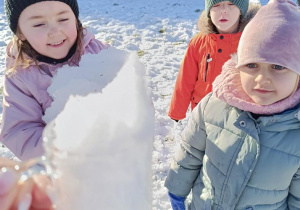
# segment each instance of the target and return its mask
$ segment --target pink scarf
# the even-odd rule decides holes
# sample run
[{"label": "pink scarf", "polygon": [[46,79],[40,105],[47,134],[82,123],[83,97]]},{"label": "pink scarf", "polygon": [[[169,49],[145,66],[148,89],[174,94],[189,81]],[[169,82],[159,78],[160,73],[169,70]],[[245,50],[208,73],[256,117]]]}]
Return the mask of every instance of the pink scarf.
[{"label": "pink scarf", "polygon": [[300,103],[300,83],[295,93],[287,98],[277,102],[270,105],[259,105],[254,102],[244,91],[241,84],[240,78],[240,74],[239,70],[234,67],[237,65],[237,56],[233,55],[231,59],[226,62],[223,67],[221,74],[217,77],[213,83],[213,95],[232,106],[236,107],[241,110],[248,111],[257,114],[272,114],[279,113],[290,108],[294,107]]}]

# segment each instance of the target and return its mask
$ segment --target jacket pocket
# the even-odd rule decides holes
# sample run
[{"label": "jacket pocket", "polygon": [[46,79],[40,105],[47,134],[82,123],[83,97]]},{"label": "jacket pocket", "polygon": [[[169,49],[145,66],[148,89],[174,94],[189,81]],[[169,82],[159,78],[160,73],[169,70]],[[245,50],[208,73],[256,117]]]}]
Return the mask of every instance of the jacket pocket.
[{"label": "jacket pocket", "polygon": [[207,77],[208,65],[210,61],[210,54],[207,54],[206,61],[205,73],[204,78],[205,83],[207,81]]}]

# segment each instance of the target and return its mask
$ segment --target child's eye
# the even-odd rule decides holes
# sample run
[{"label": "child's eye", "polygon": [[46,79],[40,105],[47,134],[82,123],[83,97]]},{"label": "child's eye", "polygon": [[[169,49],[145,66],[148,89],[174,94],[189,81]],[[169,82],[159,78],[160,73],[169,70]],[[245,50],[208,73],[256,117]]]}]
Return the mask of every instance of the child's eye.
[{"label": "child's eye", "polygon": [[32,27],[37,27],[35,28],[40,27],[46,24],[36,24]]},{"label": "child's eye", "polygon": [[59,22],[64,22],[70,20],[67,18],[63,18],[65,19],[60,19]]},{"label": "child's eye", "polygon": [[248,68],[257,68],[258,66],[258,65],[254,63],[251,63],[246,65]]},{"label": "child's eye", "polygon": [[221,5],[220,4],[217,4],[213,5],[213,7],[217,7]]},{"label": "child's eye", "polygon": [[278,65],[274,65],[276,64],[272,65],[272,68],[276,70],[281,70],[285,69],[285,67]]}]

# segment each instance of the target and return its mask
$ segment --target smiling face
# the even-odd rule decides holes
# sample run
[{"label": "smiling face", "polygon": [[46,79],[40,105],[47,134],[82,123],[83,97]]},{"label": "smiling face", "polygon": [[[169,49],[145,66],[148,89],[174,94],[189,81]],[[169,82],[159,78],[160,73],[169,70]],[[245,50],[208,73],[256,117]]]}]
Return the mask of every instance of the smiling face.
[{"label": "smiling face", "polygon": [[219,33],[222,34],[232,33],[236,33],[238,29],[241,12],[239,8],[234,4],[229,1],[224,1],[214,5],[210,10],[210,16],[213,23],[216,27]]},{"label": "smiling face", "polygon": [[279,101],[288,97],[293,94],[295,89],[298,84],[298,75],[294,72],[284,67],[275,64],[259,63],[253,63],[240,67],[240,74],[242,86],[244,90],[254,102],[260,105],[269,105]]},{"label": "smiling face", "polygon": [[57,59],[61,59],[67,56],[69,51],[75,42],[77,38],[77,20],[71,8],[66,4],[62,2],[58,1],[41,1],[43,2],[36,3],[29,6],[23,10],[19,18],[18,24],[19,30],[17,33],[18,37],[22,40],[27,40],[32,47],[40,54],[52,58]]}]

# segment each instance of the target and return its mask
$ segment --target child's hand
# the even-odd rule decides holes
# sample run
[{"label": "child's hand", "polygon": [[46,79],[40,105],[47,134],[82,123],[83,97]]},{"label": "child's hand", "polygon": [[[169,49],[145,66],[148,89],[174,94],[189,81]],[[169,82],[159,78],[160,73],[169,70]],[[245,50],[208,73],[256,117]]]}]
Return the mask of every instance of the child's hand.
[{"label": "child's hand", "polygon": [[52,205],[50,199],[47,194],[50,188],[50,182],[47,176],[43,175],[37,175],[24,181],[20,180],[20,173],[11,166],[16,165],[16,162],[8,160],[4,158],[0,158],[0,210],[12,210],[21,209],[28,210],[26,209],[35,210],[53,210]]}]

